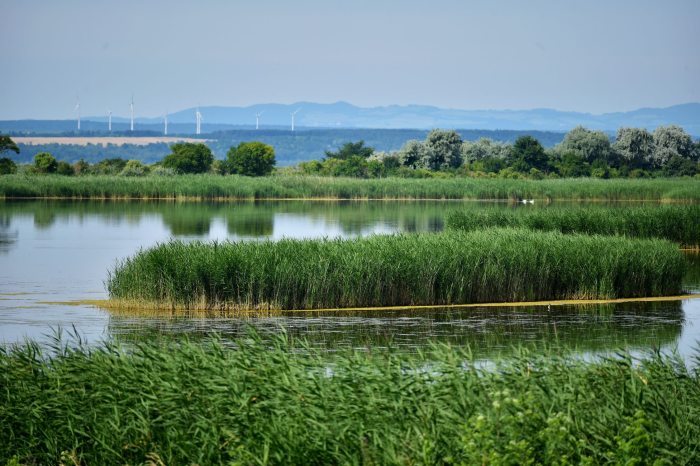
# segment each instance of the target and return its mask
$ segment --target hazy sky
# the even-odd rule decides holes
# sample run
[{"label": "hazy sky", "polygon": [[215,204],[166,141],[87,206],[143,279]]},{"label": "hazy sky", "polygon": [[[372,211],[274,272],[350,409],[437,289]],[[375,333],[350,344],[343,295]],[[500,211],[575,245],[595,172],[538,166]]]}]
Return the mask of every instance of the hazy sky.
[{"label": "hazy sky", "polygon": [[133,91],[138,116],[154,116],[196,105],[248,105],[256,103],[308,101],[327,102],[342,100],[363,106],[415,103],[466,109],[517,109],[543,107],[596,113],[700,101],[700,1],[580,0],[461,1],[363,0],[154,1],[110,0],[1,0],[0,53],[4,64],[0,79],[0,119],[29,118],[72,118],[76,95],[80,95],[82,115],[103,115],[108,107],[117,115],[127,115],[130,97]]}]

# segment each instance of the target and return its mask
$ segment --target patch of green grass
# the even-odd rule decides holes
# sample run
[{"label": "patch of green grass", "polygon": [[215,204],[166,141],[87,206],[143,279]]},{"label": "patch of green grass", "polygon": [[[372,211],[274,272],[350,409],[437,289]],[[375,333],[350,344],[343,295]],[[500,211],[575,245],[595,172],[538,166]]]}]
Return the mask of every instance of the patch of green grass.
[{"label": "patch of green grass", "polygon": [[523,301],[554,299],[597,299],[678,294],[685,266],[684,258],[675,244],[662,240],[578,235],[511,229],[494,229],[469,232],[404,235],[380,235],[357,239],[263,241],[259,242],[188,243],[173,241],[142,251],[118,264],[109,276],[107,284],[110,298],[127,302],[190,309],[312,309]]},{"label": "patch of green grass", "polygon": [[0,197],[13,198],[41,197],[80,198],[190,198],[213,199],[310,198],[365,199],[511,199],[534,198],[543,199],[666,200],[700,200],[700,179],[655,179],[649,180],[619,179],[613,180],[579,179],[525,180],[461,178],[437,179],[409,179],[399,178],[367,179],[306,176],[277,176],[253,178],[238,176],[196,175],[130,177],[112,176],[87,176],[73,177],[53,175],[38,176],[18,175],[7,175],[0,178]]},{"label": "patch of green grass", "polygon": [[655,355],[637,364],[627,355],[595,362],[547,353],[533,357],[526,352],[485,369],[475,363],[469,351],[437,346],[431,352],[410,356],[390,352],[341,352],[331,356],[291,344],[282,337],[264,343],[252,335],[229,350],[216,343],[206,345],[146,343],[127,349],[116,347],[64,349],[49,357],[34,343],[0,349],[0,464],[225,464],[652,464],[698,464],[700,457],[700,378],[678,359]]},{"label": "patch of green grass", "polygon": [[453,212],[448,216],[447,226],[452,229],[467,231],[495,227],[508,227],[568,233],[619,235],[648,238],[661,238],[676,242],[687,247],[700,246],[700,205],[663,205],[661,206],[632,206],[628,208],[610,207],[555,207],[539,208],[487,209]]}]

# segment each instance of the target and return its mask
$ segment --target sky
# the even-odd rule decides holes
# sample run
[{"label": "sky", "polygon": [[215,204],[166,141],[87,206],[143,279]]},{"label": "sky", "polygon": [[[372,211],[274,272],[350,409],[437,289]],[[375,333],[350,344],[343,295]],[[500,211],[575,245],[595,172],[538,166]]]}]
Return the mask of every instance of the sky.
[{"label": "sky", "polygon": [[82,115],[128,115],[130,98],[133,93],[138,116],[152,117],[198,105],[244,106],[259,103],[327,102],[346,101],[363,107],[415,104],[464,109],[517,109],[544,108],[599,113],[700,101],[700,0],[429,0],[293,0],[201,0],[197,1],[159,0],[0,0],[3,22],[0,28],[0,53],[4,63],[0,78],[0,119],[72,119],[77,97],[80,101]]}]

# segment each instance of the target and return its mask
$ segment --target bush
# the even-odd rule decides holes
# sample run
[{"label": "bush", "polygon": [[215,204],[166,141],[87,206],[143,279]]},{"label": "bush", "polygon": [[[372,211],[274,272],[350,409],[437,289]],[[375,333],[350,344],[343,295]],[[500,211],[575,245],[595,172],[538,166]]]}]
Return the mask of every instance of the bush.
[{"label": "bush", "polygon": [[69,176],[73,176],[75,173],[73,166],[69,163],[65,161],[59,161],[57,165],[57,168],[56,173],[60,175]]},{"label": "bush", "polygon": [[211,150],[204,143],[176,143],[171,146],[172,153],[165,157],[161,163],[164,167],[173,169],[176,172],[181,174],[190,173],[204,173],[208,171],[214,160]]},{"label": "bush", "polygon": [[0,175],[13,174],[17,172],[17,165],[12,159],[5,157],[2,158],[0,158]]},{"label": "bush", "polygon": [[138,160],[129,160],[119,175],[126,176],[144,176],[148,174],[150,168]]},{"label": "bush", "polygon": [[274,168],[276,162],[274,148],[271,146],[257,141],[240,143],[237,147],[231,147],[227,154],[227,171],[232,174],[237,174],[247,176],[262,176],[269,175]]},{"label": "bush", "polygon": [[58,167],[58,163],[55,157],[49,153],[45,152],[41,152],[34,156],[34,167],[38,173],[55,173]]}]

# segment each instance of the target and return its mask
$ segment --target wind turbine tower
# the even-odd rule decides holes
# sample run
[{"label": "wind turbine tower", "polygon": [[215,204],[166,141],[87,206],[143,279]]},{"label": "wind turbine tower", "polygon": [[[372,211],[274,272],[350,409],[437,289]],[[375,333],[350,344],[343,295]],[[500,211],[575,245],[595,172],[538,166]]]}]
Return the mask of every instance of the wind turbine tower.
[{"label": "wind turbine tower", "polygon": [[107,111],[108,115],[108,129],[111,134],[112,128],[112,111],[108,109]]},{"label": "wind turbine tower", "polygon": [[133,132],[134,130],[134,102],[133,93],[132,96],[130,107],[130,112],[131,116],[130,121],[130,131]]},{"label": "wind turbine tower", "polygon": [[77,98],[77,102],[75,108],[75,110],[77,114],[77,130],[80,131],[81,127],[80,105],[80,103],[79,98]]},{"label": "wind turbine tower", "polygon": [[166,135],[167,137],[168,131],[168,113],[167,110],[164,116],[164,135]]},{"label": "wind turbine tower", "polygon": [[201,134],[201,127],[202,115],[199,110],[198,107],[195,114],[196,120],[196,134],[199,135]]},{"label": "wind turbine tower", "polygon": [[256,113],[256,128],[254,129],[258,130],[259,128],[259,123],[260,117],[264,112],[261,111],[261,112]]},{"label": "wind turbine tower", "polygon": [[291,113],[292,120],[291,121],[291,131],[295,131],[295,116],[301,109],[302,108],[298,108],[298,109]]}]

